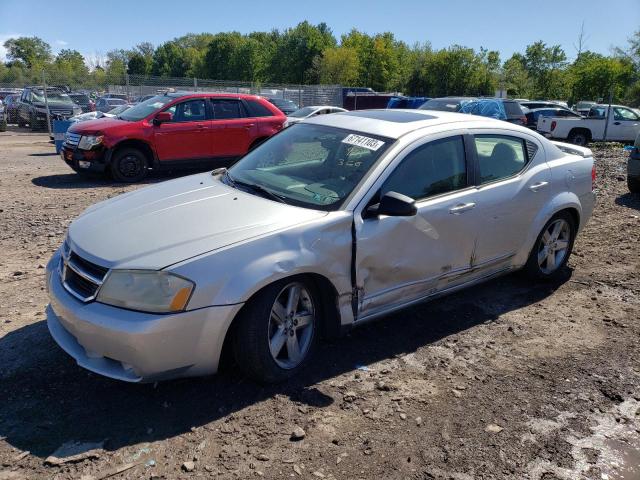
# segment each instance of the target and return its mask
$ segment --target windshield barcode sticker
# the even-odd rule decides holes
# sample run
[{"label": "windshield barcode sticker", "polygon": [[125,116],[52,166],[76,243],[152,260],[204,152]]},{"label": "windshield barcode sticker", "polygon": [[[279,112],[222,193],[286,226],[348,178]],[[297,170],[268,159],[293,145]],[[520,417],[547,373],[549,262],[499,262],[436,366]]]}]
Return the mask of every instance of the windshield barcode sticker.
[{"label": "windshield barcode sticker", "polygon": [[376,152],[379,148],[385,144],[385,142],[372,138],[355,134],[351,134],[346,137],[342,142],[348,144],[365,148]]}]

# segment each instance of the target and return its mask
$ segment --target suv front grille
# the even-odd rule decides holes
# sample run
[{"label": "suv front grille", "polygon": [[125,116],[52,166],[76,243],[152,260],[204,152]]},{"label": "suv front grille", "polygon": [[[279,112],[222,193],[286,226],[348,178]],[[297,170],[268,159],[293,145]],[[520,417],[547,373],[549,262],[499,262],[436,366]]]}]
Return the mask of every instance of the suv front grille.
[{"label": "suv front grille", "polygon": [[77,299],[85,303],[94,300],[98,290],[102,284],[107,273],[108,269],[95,264],[87,260],[82,258],[70,249],[66,241],[63,250],[61,265],[61,277],[64,288]]}]

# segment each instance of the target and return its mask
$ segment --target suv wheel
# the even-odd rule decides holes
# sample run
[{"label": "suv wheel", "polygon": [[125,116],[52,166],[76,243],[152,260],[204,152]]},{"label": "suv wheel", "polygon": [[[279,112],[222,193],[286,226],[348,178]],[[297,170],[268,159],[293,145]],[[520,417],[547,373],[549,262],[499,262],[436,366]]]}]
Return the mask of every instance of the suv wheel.
[{"label": "suv wheel", "polygon": [[640,177],[637,177],[627,176],[627,182],[628,188],[631,193],[640,193]]},{"label": "suv wheel", "polygon": [[281,382],[291,377],[301,370],[311,356],[317,342],[319,323],[322,310],[316,290],[311,283],[298,277],[281,281],[267,287],[256,295],[241,311],[233,331],[233,347],[236,363],[248,376],[260,382],[269,383]]},{"label": "suv wheel", "polygon": [[143,152],[135,148],[125,148],[117,151],[114,155],[111,161],[110,168],[112,175],[114,179],[121,182],[132,183],[138,182],[142,180],[146,177],[148,168],[147,163],[147,159]]},{"label": "suv wheel", "polygon": [[37,122],[35,114],[31,114],[29,123],[30,125],[31,131],[37,131],[39,126]]},{"label": "suv wheel", "polygon": [[558,278],[567,262],[572,251],[577,227],[573,218],[568,212],[560,212],[548,221],[537,238],[528,260],[525,266],[525,271],[533,278],[545,280],[553,280]]}]

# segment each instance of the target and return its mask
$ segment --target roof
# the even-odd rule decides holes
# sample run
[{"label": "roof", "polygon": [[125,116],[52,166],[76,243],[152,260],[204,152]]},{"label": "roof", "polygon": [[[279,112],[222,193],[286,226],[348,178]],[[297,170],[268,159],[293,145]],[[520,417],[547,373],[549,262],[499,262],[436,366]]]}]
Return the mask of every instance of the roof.
[{"label": "roof", "polygon": [[497,122],[497,125],[505,126],[504,122],[484,117],[471,116],[466,114],[429,110],[401,109],[391,110],[365,110],[337,113],[330,115],[317,116],[307,120],[303,123],[308,123],[346,129],[379,136],[396,139],[408,133],[422,128],[450,123],[477,122],[479,118],[488,122]]},{"label": "roof", "polygon": [[[258,95],[236,93],[220,92],[200,92],[180,91],[175,92],[168,92],[164,94],[167,96],[177,98],[190,96],[191,97],[200,97],[204,96],[209,97],[225,97],[232,98],[251,99],[255,99],[259,97]],[[158,95],[162,95],[160,92]]]}]

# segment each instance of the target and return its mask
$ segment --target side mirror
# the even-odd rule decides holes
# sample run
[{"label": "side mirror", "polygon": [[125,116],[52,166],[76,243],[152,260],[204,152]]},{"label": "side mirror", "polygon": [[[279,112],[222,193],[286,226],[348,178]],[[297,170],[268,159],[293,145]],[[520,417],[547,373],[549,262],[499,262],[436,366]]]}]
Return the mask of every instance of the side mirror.
[{"label": "side mirror", "polygon": [[171,112],[163,111],[165,112],[160,112],[155,116],[153,121],[155,125],[158,125],[164,122],[170,122],[173,120],[173,116]]},{"label": "side mirror", "polygon": [[383,215],[392,216],[413,216],[417,214],[417,208],[415,204],[415,200],[405,195],[391,191],[385,194],[379,203],[368,207],[366,211],[367,217],[371,217]]}]

